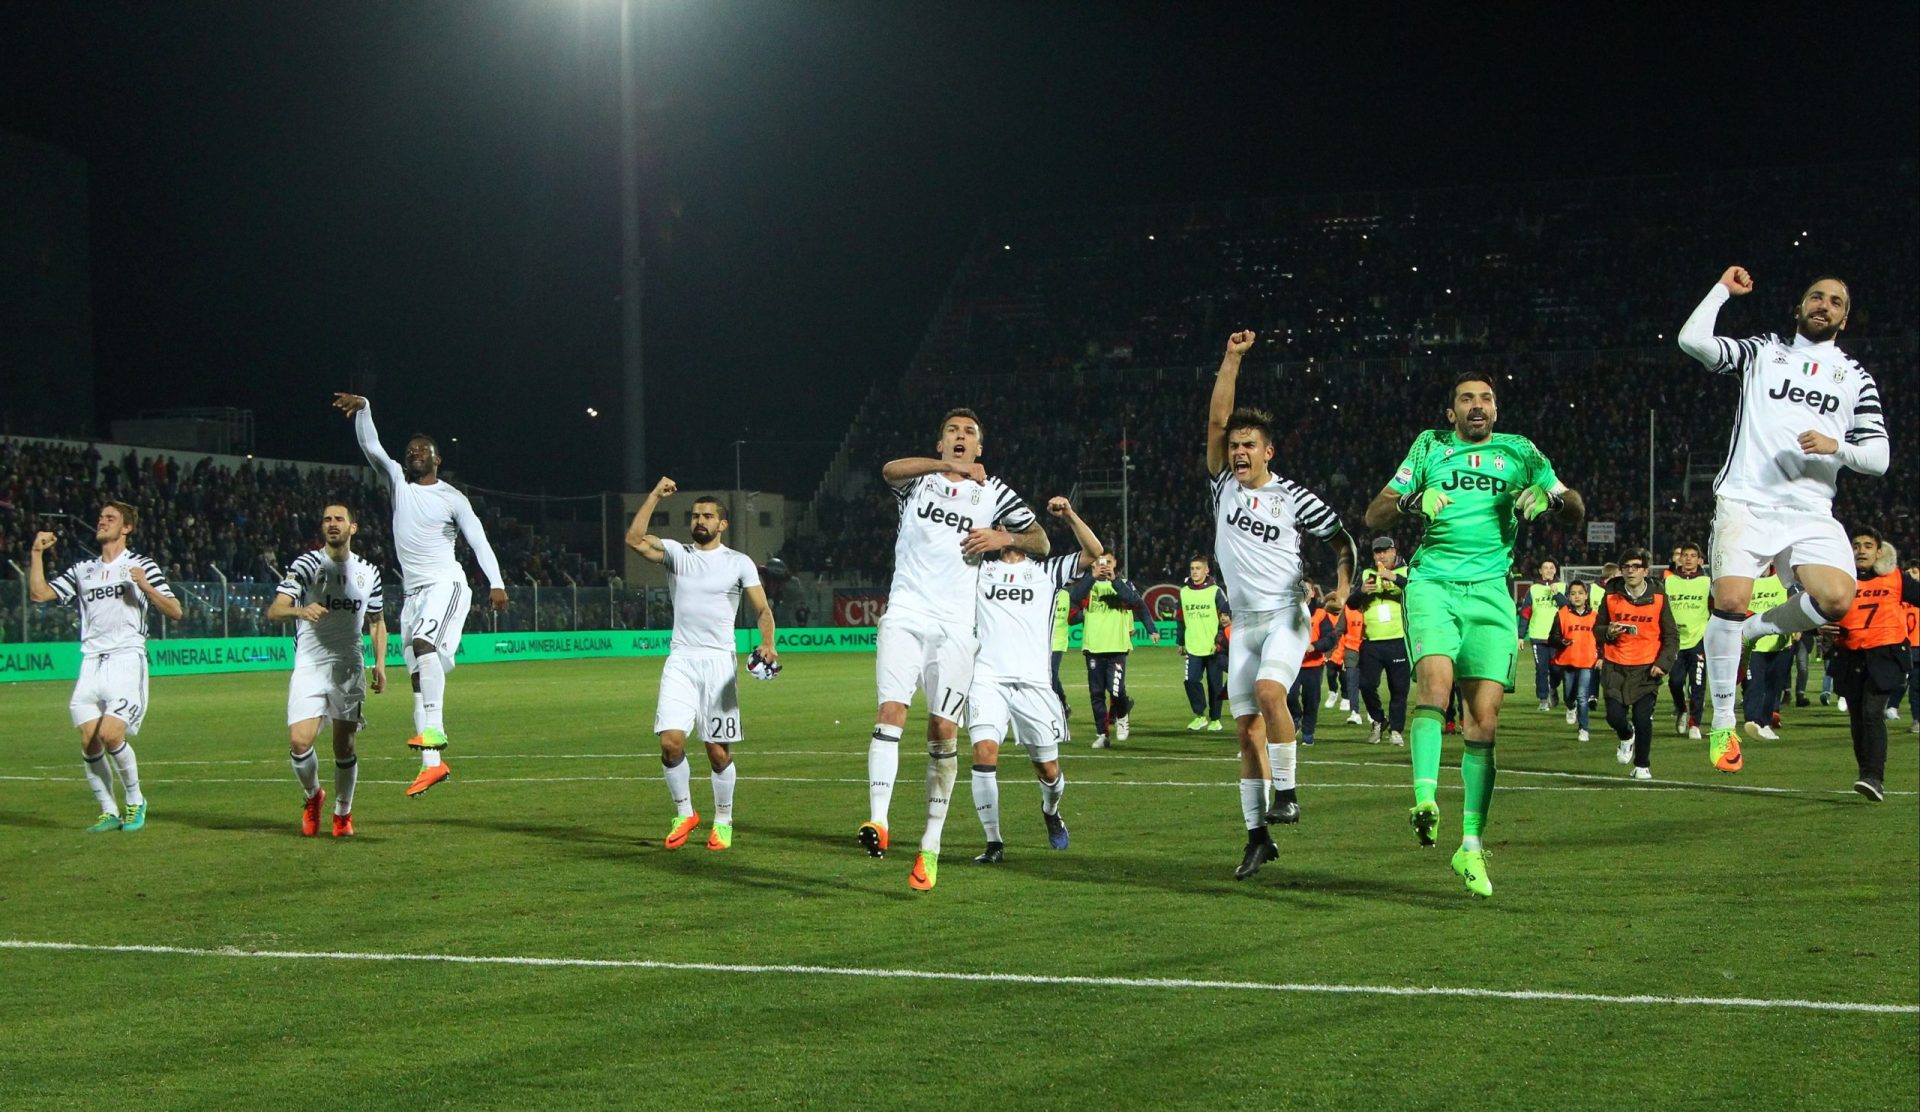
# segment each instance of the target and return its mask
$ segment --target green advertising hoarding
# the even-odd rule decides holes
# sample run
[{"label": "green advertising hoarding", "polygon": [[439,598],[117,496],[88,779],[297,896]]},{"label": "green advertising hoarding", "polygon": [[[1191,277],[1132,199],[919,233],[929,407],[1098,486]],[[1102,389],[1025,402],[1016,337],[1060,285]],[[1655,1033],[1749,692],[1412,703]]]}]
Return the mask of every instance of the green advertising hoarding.
[{"label": "green advertising hoarding", "polygon": [[[456,658],[459,663],[486,663],[503,661],[666,656],[672,633],[667,630],[636,631],[577,631],[546,633],[500,633],[470,632],[464,635]],[[154,640],[147,647],[152,676],[292,670],[294,643],[290,636],[245,638]],[[78,677],[81,656],[78,643],[0,645],[0,681],[72,680]],[[778,630],[775,644],[780,652],[871,652],[876,646],[876,630],[872,627],[818,627]],[[743,653],[759,642],[758,630],[736,630],[736,650]],[[400,638],[389,638],[388,662],[393,668],[403,665]],[[1160,623],[1163,638],[1172,636],[1171,623]],[[1147,644],[1146,636],[1136,627],[1136,644]],[[1077,648],[1080,628],[1073,628],[1071,642]]]}]

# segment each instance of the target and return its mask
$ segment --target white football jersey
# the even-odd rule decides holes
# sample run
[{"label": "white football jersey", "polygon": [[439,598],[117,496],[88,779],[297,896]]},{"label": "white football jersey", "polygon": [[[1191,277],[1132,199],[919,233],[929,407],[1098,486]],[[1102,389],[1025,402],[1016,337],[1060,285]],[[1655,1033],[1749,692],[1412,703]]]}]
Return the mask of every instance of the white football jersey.
[{"label": "white football jersey", "polygon": [[299,608],[318,602],[329,610],[318,622],[295,620],[295,666],[363,662],[362,633],[366,620],[383,614],[383,587],[381,573],[358,554],[349,552],[346,561],[335,561],[324,548],[304,553],[293,561],[275,592],[290,597]]},{"label": "white football jersey", "polygon": [[1017,493],[995,476],[982,483],[968,479],[956,483],[941,473],[919,477],[894,490],[901,507],[895,554],[895,569],[889,596],[889,607],[920,612],[945,622],[959,623],[970,631],[974,623],[978,569],[963,558],[961,544],[972,529],[1000,527],[1021,532],[1036,520]]},{"label": "white football jersey", "polygon": [[1292,481],[1273,475],[1267,485],[1252,490],[1239,484],[1230,469],[1222,469],[1212,480],[1215,527],[1214,547],[1230,605],[1236,614],[1279,610],[1299,605],[1302,595],[1301,533],[1327,539],[1343,529],[1337,514],[1316,495]]},{"label": "white football jersey", "polygon": [[[1813,342],[1797,334],[1791,341],[1772,334],[1737,340],[1711,336],[1711,325],[1720,305],[1731,295],[1718,284],[1689,320],[1681,336],[1682,347],[1711,371],[1740,377],[1740,390],[1728,455],[1713,484],[1717,496],[1757,505],[1830,514],[1839,472],[1847,465],[1841,456],[1851,448],[1868,450],[1882,459],[1879,468],[1864,468],[1869,475],[1883,473],[1887,437],[1880,396],[1871,376],[1831,341]],[[1798,445],[1799,435],[1810,430],[1825,434],[1842,444],[1842,454],[1810,455]]]},{"label": "white football jersey", "polygon": [[355,414],[355,428],[363,453],[371,465],[387,478],[393,499],[393,546],[402,568],[405,589],[410,594],[430,584],[467,581],[456,557],[455,536],[464,535],[491,588],[501,589],[504,585],[497,560],[467,496],[443,480],[424,485],[408,481],[402,465],[385,455],[372,422],[370,404]]},{"label": "white football jersey", "polygon": [[761,584],[756,565],[746,556],[721,544],[708,551],[670,539],[662,539],[673,607],[671,650],[714,650],[735,653],[734,622],[744,590]]},{"label": "white football jersey", "polygon": [[112,561],[93,559],[75,563],[48,583],[61,603],[75,603],[79,606],[82,655],[91,656],[145,650],[149,598],[131,582],[131,569],[137,565],[143,569],[148,585],[169,598],[175,597],[161,568],[151,559],[126,549]]},{"label": "white football jersey", "polygon": [[1068,584],[1079,571],[1079,551],[1038,561],[1029,558],[1012,564],[990,559],[979,567],[976,621],[978,642],[974,682],[986,679],[1001,683],[1051,686],[1051,650],[1055,592]]}]

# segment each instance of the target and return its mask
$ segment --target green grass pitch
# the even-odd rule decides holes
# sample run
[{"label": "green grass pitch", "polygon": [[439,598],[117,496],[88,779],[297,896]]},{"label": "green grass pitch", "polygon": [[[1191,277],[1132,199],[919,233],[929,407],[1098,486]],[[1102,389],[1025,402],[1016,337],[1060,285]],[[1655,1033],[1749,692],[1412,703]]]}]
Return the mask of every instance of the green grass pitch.
[{"label": "green grass pitch", "polygon": [[[1446,866],[1458,833],[1458,738],[1447,739],[1441,849],[1419,850],[1407,828],[1408,756],[1328,714],[1302,765],[1304,822],[1276,832],[1282,858],[1246,883],[1231,879],[1242,845],[1231,734],[1190,734],[1173,652],[1136,653],[1134,737],[1115,752],[1065,751],[1070,851],[1047,850],[1030,770],[1014,748],[1001,762],[1008,861],[995,869],[968,864],[982,843],[963,763],[936,891],[912,893],[905,882],[924,817],[918,714],[903,747],[889,858],[869,860],[852,837],[865,812],[872,657],[792,654],[778,683],[747,683],[734,849],[660,848],[671,815],[650,731],[658,660],[475,665],[450,679],[451,781],[410,802],[406,693],[372,698],[352,842],[298,837],[299,794],[286,761],[283,675],[158,678],[138,750],[153,817],[140,834],[94,835],[63,683],[0,688],[0,1108],[527,1106],[1126,1107],[1915,1107],[1920,1039],[1920,835],[1914,736],[1895,723],[1886,805],[1857,798],[1844,719],[1826,708],[1788,709],[1783,741],[1749,747],[1745,773],[1723,776],[1661,717],[1650,785],[1628,782],[1603,724],[1585,746],[1522,692],[1504,713],[1488,839],[1495,898],[1476,902]],[[341,954],[604,960],[611,965],[368,960]],[[1546,993],[1546,997],[1396,995],[1384,990],[1434,987]],[[852,975],[854,970],[1031,976],[1032,980]],[[158,952],[19,948],[21,942],[177,948]],[[704,758],[695,754],[694,801],[711,818]],[[1882,1012],[1789,1007],[1785,1001],[1894,1006]],[[1086,734],[1086,693],[1074,689],[1075,726]]]}]

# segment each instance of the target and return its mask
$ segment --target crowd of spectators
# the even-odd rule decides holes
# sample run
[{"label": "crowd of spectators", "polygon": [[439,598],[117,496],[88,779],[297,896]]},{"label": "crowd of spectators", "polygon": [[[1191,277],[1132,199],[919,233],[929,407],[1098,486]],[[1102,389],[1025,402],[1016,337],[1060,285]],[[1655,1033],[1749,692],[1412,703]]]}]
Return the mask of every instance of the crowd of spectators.
[{"label": "crowd of spectators", "polygon": [[[61,536],[60,558],[69,561],[92,549],[95,514],[106,499],[133,504],[141,516],[132,547],[159,562],[172,580],[273,584],[291,558],[322,543],[319,524],[324,503],[343,500],[356,511],[359,528],[354,549],[396,579],[399,571],[388,546],[389,494],[365,470],[244,461],[230,468],[203,456],[195,461],[120,446],[0,439],[0,569],[9,560],[23,568],[34,533],[45,529]],[[474,504],[510,585],[601,585],[607,579],[597,564],[558,546],[536,529],[503,514],[482,495],[473,495]],[[475,587],[485,587],[461,541],[464,562],[476,574]]]},{"label": "crowd of spectators", "polygon": [[[1174,579],[1210,543],[1201,463],[1203,414],[1226,334],[1245,327],[1261,334],[1243,369],[1241,399],[1276,415],[1277,470],[1324,494],[1353,528],[1420,428],[1439,425],[1446,388],[1458,370],[1485,371],[1500,389],[1500,428],[1533,436],[1588,502],[1591,520],[1615,523],[1617,545],[1589,544],[1586,531],[1534,526],[1521,536],[1521,562],[1551,551],[1565,564],[1603,563],[1619,543],[1646,541],[1651,470],[1657,545],[1708,536],[1712,477],[1724,455],[1733,414],[1735,382],[1706,374],[1677,350],[1675,332],[1726,265],[1739,262],[1761,279],[1761,294],[1729,304],[1718,320],[1723,335],[1787,330],[1800,288],[1820,271],[1842,273],[1856,296],[1844,346],[1886,385],[1912,378],[1918,285],[1913,163],[1824,167],[1821,204],[1808,204],[1805,173],[1794,169],[1024,215],[990,221],[967,256],[906,380],[876,390],[847,440],[848,477],[823,488],[787,558],[797,569],[882,582],[890,571],[895,503],[876,474],[884,459],[930,452],[944,410],[968,405],[983,416],[984,462],[1034,503],[1079,488],[1088,517],[1121,549],[1120,501],[1111,495],[1124,449],[1130,461],[1125,557],[1136,580]],[[1915,469],[1899,438],[1918,424],[1912,394],[1884,388],[1895,468],[1884,480],[1844,479],[1837,513],[1906,536],[1915,528]]]},{"label": "crowd of spectators", "polygon": [[[823,498],[813,534],[784,554],[795,569],[882,582],[891,570],[896,502],[878,477],[879,463],[897,456],[932,454],[940,415],[953,406],[970,406],[982,416],[983,463],[1038,508],[1048,496],[1079,491],[1082,513],[1123,557],[1137,582],[1176,581],[1190,558],[1212,548],[1203,460],[1205,416],[1213,374],[1186,370],[1145,373],[1108,371],[925,380],[880,392],[850,444],[854,458],[872,461],[843,494]],[[1656,551],[1681,539],[1707,541],[1712,485],[1731,430],[1737,382],[1708,374],[1674,348],[1574,359],[1514,355],[1494,360],[1500,430],[1528,435],[1550,456],[1562,478],[1585,495],[1590,520],[1614,522],[1618,542],[1589,545],[1586,530],[1534,524],[1523,531],[1518,555],[1523,564],[1550,553],[1567,566],[1613,560],[1618,546],[1647,541],[1648,475],[1653,479]],[[1364,545],[1362,515],[1422,428],[1439,426],[1455,368],[1440,358],[1243,369],[1239,400],[1275,415],[1276,471],[1317,491],[1333,505]],[[1893,536],[1914,536],[1920,472],[1913,452],[1896,450],[1886,478],[1844,477],[1837,512],[1844,521],[1872,523]],[[1890,430],[1920,429],[1920,400],[1909,390],[1883,389]],[[1919,367],[1909,349],[1864,361],[1883,383],[1909,382]],[[1125,445],[1129,464],[1125,549],[1119,498],[1110,493]],[[1307,556],[1319,575],[1331,573],[1330,549],[1308,543]],[[1411,553],[1418,526],[1403,522],[1400,549]],[[1649,414],[1653,420],[1653,460],[1649,468]],[[1072,543],[1064,531],[1055,530],[1055,545]]]},{"label": "crowd of spectators", "polygon": [[[1355,193],[1208,204],[1009,216],[989,222],[968,253],[913,369],[914,375],[995,374],[1105,367],[1163,367],[1210,362],[1224,333],[1250,327],[1268,338],[1267,357],[1292,360],[1477,352],[1528,352],[1650,347],[1664,343],[1725,266],[1738,262],[1758,277],[1761,293],[1743,308],[1754,328],[1781,329],[1802,284],[1819,272],[1840,272],[1856,291],[1853,334],[1911,334],[1916,320],[1915,166],[1892,163],[1388,193]],[[1808,180],[1819,181],[1817,204],[1811,201]]]}]

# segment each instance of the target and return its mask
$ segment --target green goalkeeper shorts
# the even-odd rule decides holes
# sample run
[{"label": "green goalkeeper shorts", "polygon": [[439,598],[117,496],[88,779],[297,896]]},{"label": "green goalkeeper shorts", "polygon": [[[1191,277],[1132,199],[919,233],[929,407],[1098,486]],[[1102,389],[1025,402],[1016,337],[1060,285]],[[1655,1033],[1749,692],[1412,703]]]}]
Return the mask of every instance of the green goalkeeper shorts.
[{"label": "green goalkeeper shorts", "polygon": [[1425,656],[1440,655],[1453,660],[1455,679],[1484,679],[1510,686],[1514,678],[1517,654],[1518,632],[1516,609],[1503,577],[1464,583],[1415,579],[1409,581],[1405,598],[1407,637],[1411,658],[1416,663]]}]

